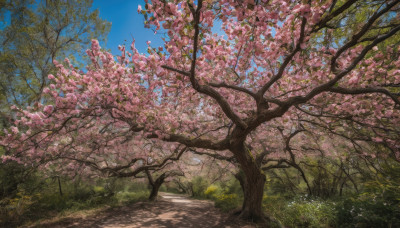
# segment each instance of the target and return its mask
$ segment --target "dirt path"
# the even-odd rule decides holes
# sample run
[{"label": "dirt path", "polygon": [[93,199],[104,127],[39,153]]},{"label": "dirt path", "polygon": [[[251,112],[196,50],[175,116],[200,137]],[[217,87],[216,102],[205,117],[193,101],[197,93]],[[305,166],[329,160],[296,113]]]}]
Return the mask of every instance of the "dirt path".
[{"label": "dirt path", "polygon": [[142,202],[122,207],[109,209],[90,216],[82,217],[69,217],[53,223],[40,224],[38,227],[77,227],[114,228],[119,227],[140,228],[149,227],[166,228],[164,227],[172,228],[183,227],[181,228],[199,227],[203,228],[214,227],[224,227],[228,228],[247,227],[245,228],[256,227],[249,224],[245,224],[243,221],[239,221],[220,211],[214,207],[212,202],[203,200],[198,200],[190,199],[184,196],[170,193],[160,193],[160,199],[156,202]]}]

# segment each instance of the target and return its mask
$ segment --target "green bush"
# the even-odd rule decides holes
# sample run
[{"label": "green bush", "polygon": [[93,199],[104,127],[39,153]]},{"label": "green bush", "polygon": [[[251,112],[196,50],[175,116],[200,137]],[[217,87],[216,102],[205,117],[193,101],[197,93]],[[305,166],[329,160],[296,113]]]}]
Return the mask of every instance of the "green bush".
[{"label": "green bush", "polygon": [[239,196],[239,198],[242,198],[243,196],[243,191],[239,181],[235,178],[232,178],[225,182],[222,182],[221,185],[222,189],[223,188],[226,193],[231,194],[235,194]]},{"label": "green bush", "polygon": [[242,201],[238,195],[238,194],[234,193],[236,188],[235,189],[234,183],[236,182],[229,182],[224,188],[220,187],[221,186],[215,184],[208,186],[204,192],[204,196],[208,199],[210,199],[214,201],[216,207],[221,209],[223,211],[230,211],[237,208],[240,204]]},{"label": "green bush", "polygon": [[301,198],[289,200],[289,201],[283,198],[275,196],[276,197],[270,197],[266,196],[268,197],[264,197],[263,204],[269,214],[279,221],[284,225],[288,227],[331,227],[334,225],[336,212],[335,211],[335,204],[332,202],[315,199],[311,199]]},{"label": "green bush", "polygon": [[131,203],[140,201],[149,199],[148,198],[150,193],[147,189],[146,191],[130,192],[119,192],[113,197],[120,203]]},{"label": "green bush", "polygon": [[223,211],[230,211],[239,207],[241,201],[238,196],[237,194],[228,194],[220,193],[222,194],[215,195],[215,206]]},{"label": "green bush", "polygon": [[377,198],[366,197],[363,193],[362,195],[356,198],[349,198],[342,201],[337,207],[337,227],[372,227],[376,228],[393,227],[400,227],[400,205],[395,203],[391,203],[381,199]]},{"label": "green bush", "polygon": [[207,180],[200,176],[196,177],[192,180],[193,197],[198,198],[205,198],[205,194],[204,193],[207,188],[209,184]]},{"label": "green bush", "polygon": [[97,195],[105,196],[107,191],[106,190],[104,187],[100,186],[94,186],[93,189],[94,193]]},{"label": "green bush", "polygon": [[364,192],[355,197],[344,198],[337,208],[337,223],[339,227],[400,227],[400,166],[396,163],[392,164],[387,164],[382,166],[382,173],[378,174],[375,179],[369,181],[364,184]]},{"label": "green bush", "polygon": [[[127,203],[131,203],[147,199],[149,195],[147,185],[139,182],[134,182],[127,180],[92,180],[83,182],[62,179],[62,196],[59,191],[58,182],[53,179],[48,179],[42,182],[43,187],[35,189],[24,184],[20,184],[15,195],[11,197],[7,197],[0,199],[0,227],[12,227],[20,225],[29,221],[34,221],[51,216],[52,217],[59,213],[64,213],[68,211],[75,211],[94,208],[106,205],[115,206]],[[134,189],[134,191],[129,190]]]},{"label": "green bush", "polygon": [[210,187],[209,185],[205,191],[204,192],[204,196],[205,194],[206,198],[211,199],[215,198],[215,195],[221,192],[220,186],[219,188],[217,185],[210,185]]},{"label": "green bush", "polygon": [[18,222],[19,218],[27,213],[31,210],[31,205],[33,205],[38,199],[38,195],[26,195],[25,192],[18,192],[15,197],[16,198],[5,198],[0,201],[0,225],[5,224],[9,225],[18,224]]},{"label": "green bush", "polygon": [[148,187],[147,183],[139,182],[128,180],[129,181],[121,180],[120,179],[121,184],[120,182],[121,187],[119,187],[119,189],[123,189],[123,191],[128,192],[137,192],[148,191]]},{"label": "green bush", "polygon": [[164,184],[160,186],[159,191],[162,192],[167,192],[168,190],[167,186]]}]

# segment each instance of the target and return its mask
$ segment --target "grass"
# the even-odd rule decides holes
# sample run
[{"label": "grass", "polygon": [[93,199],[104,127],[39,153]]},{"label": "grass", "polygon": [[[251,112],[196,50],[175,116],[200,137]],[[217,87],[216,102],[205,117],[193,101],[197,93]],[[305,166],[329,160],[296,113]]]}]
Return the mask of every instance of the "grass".
[{"label": "grass", "polygon": [[82,186],[76,189],[66,187],[62,196],[56,191],[41,191],[40,193],[30,194],[20,191],[14,198],[3,199],[0,203],[0,227],[16,227],[25,224],[25,225],[34,224],[50,218],[55,219],[60,219],[66,216],[77,215],[84,216],[88,214],[96,213],[96,211],[114,207],[124,206],[125,205],[147,200],[149,192],[145,185],[141,183],[133,183],[118,187],[118,191],[114,189],[114,191],[106,190],[102,185]]},{"label": "grass", "polygon": [[79,217],[83,218],[94,215],[111,208],[121,207],[127,205],[142,201],[146,201],[148,197],[149,193],[148,191],[139,191],[135,192],[125,191],[121,191],[110,197],[104,197],[99,196],[91,198],[86,201],[71,201],[66,204],[70,205],[60,210],[56,213],[52,213],[49,211],[47,211],[46,215],[39,219],[34,220],[30,220],[23,226],[40,226],[41,223],[51,223],[71,217],[75,218]]}]

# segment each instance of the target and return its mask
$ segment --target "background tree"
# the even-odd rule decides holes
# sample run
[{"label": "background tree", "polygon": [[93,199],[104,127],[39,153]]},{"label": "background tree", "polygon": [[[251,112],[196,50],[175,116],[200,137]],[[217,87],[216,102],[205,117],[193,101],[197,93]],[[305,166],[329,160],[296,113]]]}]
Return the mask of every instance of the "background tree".
[{"label": "background tree", "polygon": [[158,193],[161,186],[161,185],[169,179],[173,178],[177,176],[184,176],[184,175],[181,171],[175,170],[173,170],[161,172],[161,174],[151,174],[150,171],[146,170],[145,172],[149,182],[149,184],[151,188],[151,192],[149,196],[149,200],[152,201],[158,200],[157,199]]},{"label": "background tree", "polygon": [[[0,28],[0,122],[1,135],[3,133],[3,129],[11,124],[14,117],[9,107],[15,105],[22,107],[32,105],[36,102],[47,102],[42,96],[42,91],[49,83],[47,75],[55,72],[54,60],[68,57],[76,63],[83,64],[84,52],[92,37],[97,37],[104,42],[110,29],[110,23],[100,18],[98,10],[91,10],[92,0],[76,1],[72,0],[64,1],[46,1],[20,0],[16,1],[6,0],[0,2],[0,13],[2,20]],[[1,163],[0,168],[0,173],[2,177],[0,183],[3,198],[10,194],[15,194],[18,185],[32,177],[32,166],[20,166],[12,163],[6,164]],[[4,154],[4,151],[0,150],[0,154]]]},{"label": "background tree", "polygon": [[[56,71],[52,60],[68,58],[72,61],[81,59],[87,46],[94,37],[104,42],[110,29],[110,23],[100,18],[98,10],[91,10],[92,0],[78,1],[71,0],[65,1],[42,1],[24,0],[12,1],[6,0],[1,3],[1,13],[4,19],[3,25],[0,29],[0,40],[1,44],[0,53],[0,85],[1,89],[0,100],[2,118],[9,113],[9,106],[14,104],[23,107],[32,104],[36,101],[40,101],[43,88],[48,85],[47,75]],[[74,61],[79,64],[83,61]]]}]

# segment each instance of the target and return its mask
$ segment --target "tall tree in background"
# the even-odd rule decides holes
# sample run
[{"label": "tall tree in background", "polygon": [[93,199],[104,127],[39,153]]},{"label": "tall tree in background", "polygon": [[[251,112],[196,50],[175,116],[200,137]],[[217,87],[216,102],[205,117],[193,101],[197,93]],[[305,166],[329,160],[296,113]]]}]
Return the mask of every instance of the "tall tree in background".
[{"label": "tall tree in background", "polygon": [[13,104],[20,106],[30,105],[41,99],[41,92],[48,83],[47,75],[55,71],[53,60],[67,57],[72,60],[81,56],[92,38],[105,40],[110,28],[110,23],[99,18],[99,10],[91,10],[92,0],[83,0],[52,1],[44,0],[39,1],[27,0],[1,0],[0,5],[0,14],[4,21],[0,31],[0,98],[1,116],[4,118],[9,106]]},{"label": "tall tree in background", "polygon": [[[9,126],[11,117],[9,106],[14,105],[22,107],[31,105],[42,98],[41,94],[43,89],[49,82],[47,75],[56,71],[53,62],[56,59],[63,59],[67,57],[72,60],[84,55],[84,51],[90,42],[91,38],[95,37],[104,41],[110,29],[111,24],[99,17],[99,10],[91,10],[92,0],[66,0],[61,1],[39,0],[0,0],[0,120],[0,131],[4,132],[2,128]],[[12,164],[0,164],[0,175],[1,197],[15,192],[19,183],[28,177],[29,168]]]}]

